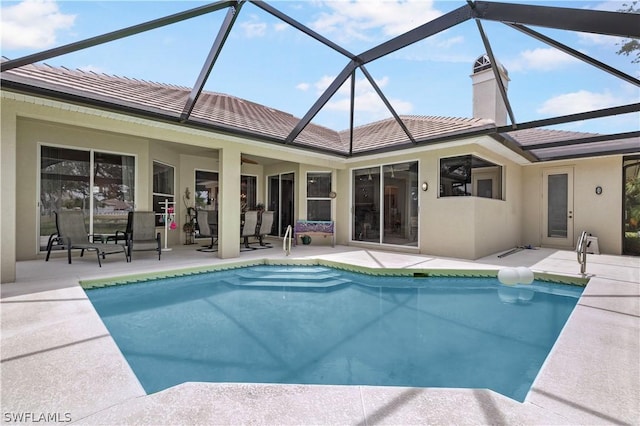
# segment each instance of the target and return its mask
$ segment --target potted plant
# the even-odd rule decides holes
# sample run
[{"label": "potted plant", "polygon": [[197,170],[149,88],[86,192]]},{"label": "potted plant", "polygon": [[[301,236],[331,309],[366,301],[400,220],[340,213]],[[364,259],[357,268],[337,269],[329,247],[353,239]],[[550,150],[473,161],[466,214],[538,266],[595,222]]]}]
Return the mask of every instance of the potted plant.
[{"label": "potted plant", "polygon": [[192,220],[189,220],[184,223],[182,228],[185,233],[185,245],[188,245],[193,244],[194,240],[195,225]]}]

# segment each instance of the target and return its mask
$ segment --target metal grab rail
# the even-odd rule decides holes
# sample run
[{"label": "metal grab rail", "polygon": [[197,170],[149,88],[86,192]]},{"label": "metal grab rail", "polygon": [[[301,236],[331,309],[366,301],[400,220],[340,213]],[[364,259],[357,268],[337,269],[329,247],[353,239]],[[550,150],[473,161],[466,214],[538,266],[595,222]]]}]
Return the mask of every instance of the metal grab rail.
[{"label": "metal grab rail", "polygon": [[586,231],[583,231],[577,243],[576,250],[577,255],[577,259],[581,266],[580,270],[581,274],[585,274],[586,269],[587,251],[587,239],[588,235]]},{"label": "metal grab rail", "polygon": [[288,226],[285,232],[283,240],[283,252],[284,250],[286,256],[289,256],[291,251],[292,239],[292,234],[293,230],[291,225],[288,225]]}]

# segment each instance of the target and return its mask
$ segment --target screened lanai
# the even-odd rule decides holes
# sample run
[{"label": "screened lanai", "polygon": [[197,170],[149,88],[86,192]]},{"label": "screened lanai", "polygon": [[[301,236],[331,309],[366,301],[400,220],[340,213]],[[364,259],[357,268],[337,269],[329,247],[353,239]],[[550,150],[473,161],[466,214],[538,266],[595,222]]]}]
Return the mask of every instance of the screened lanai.
[{"label": "screened lanai", "polygon": [[[532,162],[636,152],[640,144],[638,88],[640,81],[633,65],[613,66],[596,54],[590,55],[578,44],[573,46],[563,41],[567,35],[628,39],[640,37],[640,20],[638,14],[590,9],[549,6],[545,3],[449,2],[437,9],[422,1],[422,9],[431,9],[425,16],[402,16],[402,25],[381,42],[369,39],[359,43],[341,42],[346,36],[314,21],[305,23],[292,2],[222,1],[179,10],[171,14],[15,58],[2,58],[2,88],[89,105],[189,127],[235,135],[262,142],[349,158],[436,144],[471,136],[489,135],[501,145]],[[536,114],[528,100],[538,89],[527,86],[526,74],[507,88],[509,78],[499,77],[499,68],[490,65],[504,62],[511,53],[504,45],[535,41],[537,51],[557,52],[574,67],[562,76],[569,86],[573,73],[593,74],[596,87],[601,82],[623,86],[628,96],[615,96],[607,102],[579,103],[573,114],[553,115],[553,108],[539,108]],[[115,48],[129,42],[137,50],[149,49],[149,43],[162,37],[161,29],[182,25],[181,31],[196,37],[204,26],[211,41],[206,52],[199,52],[203,60],[186,63],[194,78],[189,86],[169,81],[151,82],[132,73],[116,75],[88,70],[69,69],[64,65],[82,52],[118,57]],[[451,111],[443,99],[471,98],[458,88],[467,84],[468,75],[485,67],[492,69],[507,114],[505,122],[464,118],[472,114],[464,110]],[[274,69],[283,77],[316,54],[326,59],[326,68],[316,72],[324,81],[313,94],[289,92],[253,101],[253,93],[244,93],[256,84],[265,87],[272,85]],[[236,36],[250,25],[264,22],[286,29],[292,41],[278,55],[258,57],[248,48],[255,39]],[[450,53],[475,51],[476,63],[456,64],[456,72],[443,72],[430,64],[439,60],[436,43],[451,43]],[[386,81],[389,67],[401,68],[399,75],[413,87],[411,97]],[[164,61],[175,59],[161,51],[152,67],[163,67]],[[462,28],[473,29],[474,38],[456,33]],[[376,114],[370,114],[367,98],[377,105]],[[348,15],[349,2],[334,7]],[[405,59],[418,54],[424,56],[418,62]],[[436,94],[424,86],[450,92]],[[536,58],[526,65],[535,72]],[[180,50],[193,47],[189,43],[179,46]],[[136,64],[132,57],[119,59]]]},{"label": "screened lanai", "polygon": [[[42,208],[49,194],[66,193],[52,199],[56,208],[80,208],[86,212],[88,232],[114,233],[98,220],[134,209],[160,211],[160,200],[175,202],[176,233],[166,232],[167,245],[183,244],[189,208],[217,209],[220,228],[218,257],[239,257],[238,235],[243,211],[263,204],[277,215],[271,235],[278,239],[299,220],[330,220],[336,223],[335,243],[474,259],[519,245],[571,248],[582,229],[599,236],[601,251],[621,255],[638,240],[637,199],[627,196],[626,179],[640,155],[640,89],[635,59],[618,53],[621,43],[639,37],[638,14],[619,12],[623,4],[457,2],[417,1],[291,2],[51,2],[49,15],[25,21],[21,3],[3,5],[3,22],[19,27],[13,38],[3,36],[2,80],[3,231],[3,281],[15,279],[15,260],[37,259],[53,230],[52,209]],[[83,175],[66,180],[83,184],[80,192],[48,190],[49,179],[48,158],[68,158]],[[24,46],[30,31],[51,22],[76,22],[58,29],[48,48]],[[19,213],[23,225],[29,232],[15,233]],[[111,181],[97,171],[113,170]],[[559,184],[561,198],[550,196]],[[185,203],[187,189],[196,197]]]}]

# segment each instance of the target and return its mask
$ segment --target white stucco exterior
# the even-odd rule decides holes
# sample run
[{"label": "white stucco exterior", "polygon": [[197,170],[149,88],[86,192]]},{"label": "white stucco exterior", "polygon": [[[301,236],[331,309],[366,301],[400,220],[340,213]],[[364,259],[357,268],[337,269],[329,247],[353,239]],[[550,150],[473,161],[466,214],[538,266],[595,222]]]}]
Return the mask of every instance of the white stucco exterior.
[{"label": "white stucco exterior", "polygon": [[[193,190],[195,169],[217,171],[220,177],[220,244],[218,256],[227,258],[239,256],[238,231],[240,224],[240,206],[238,200],[241,173],[257,176],[258,202],[265,202],[267,175],[291,172],[295,174],[295,219],[306,219],[305,176],[308,171],[323,171],[333,173],[333,190],[338,194],[332,203],[333,219],[336,223],[337,244],[381,247],[377,244],[351,241],[351,169],[415,160],[419,165],[419,183],[428,182],[428,191],[419,191],[419,231],[417,247],[384,245],[385,249],[470,259],[474,259],[521,245],[542,246],[543,170],[555,167],[570,167],[573,171],[574,233],[585,230],[598,236],[601,253],[620,254],[622,249],[622,155],[532,164],[485,136],[471,138],[390,153],[348,159],[208,132],[4,91],[2,95],[2,134],[0,154],[1,164],[0,252],[2,283],[15,281],[15,261],[40,258],[38,239],[38,152],[40,144],[101,150],[131,155],[136,157],[136,208],[142,210],[151,208],[152,161],[159,161],[176,167],[176,210],[178,221],[186,215],[180,198],[187,186]],[[470,154],[502,166],[502,200],[476,197],[438,197],[440,158]],[[265,158],[264,164],[240,164],[241,153]],[[180,229],[169,234],[168,245],[181,244],[183,237]],[[596,185],[604,189],[600,196],[594,192]]]}]

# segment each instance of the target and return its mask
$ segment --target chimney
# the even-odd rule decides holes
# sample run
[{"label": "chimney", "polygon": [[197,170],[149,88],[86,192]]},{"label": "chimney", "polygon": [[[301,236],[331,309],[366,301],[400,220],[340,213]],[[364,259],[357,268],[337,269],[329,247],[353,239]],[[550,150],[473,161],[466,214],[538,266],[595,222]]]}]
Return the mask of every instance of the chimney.
[{"label": "chimney", "polygon": [[[507,109],[502,99],[497,81],[494,76],[491,63],[489,58],[486,54],[481,56],[474,62],[472,78],[473,92],[473,118],[493,119],[497,126],[502,126],[507,124]],[[509,79],[507,70],[498,62],[499,75],[501,76],[505,90],[507,92]]]}]

